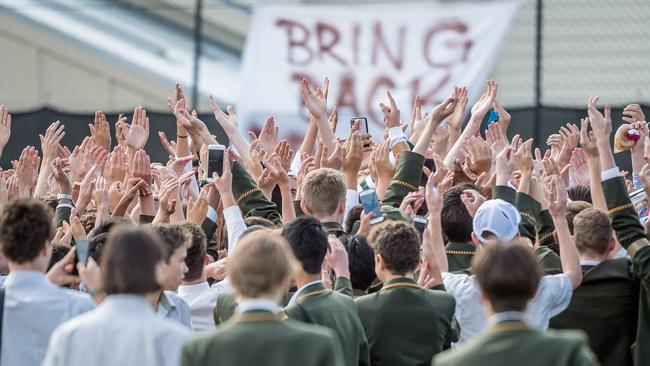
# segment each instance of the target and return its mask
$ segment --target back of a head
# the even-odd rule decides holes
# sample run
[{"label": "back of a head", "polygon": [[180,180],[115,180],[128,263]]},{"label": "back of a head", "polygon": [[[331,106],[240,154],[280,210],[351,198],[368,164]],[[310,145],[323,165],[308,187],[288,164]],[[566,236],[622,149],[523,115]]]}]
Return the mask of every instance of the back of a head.
[{"label": "back of a head", "polygon": [[516,207],[508,202],[501,199],[491,199],[484,202],[478,209],[473,217],[472,230],[481,243],[487,243],[495,241],[507,242],[512,240],[518,236],[519,232],[519,225],[521,221],[521,217]]},{"label": "back of a head", "polygon": [[345,200],[346,188],[344,177],[339,171],[327,168],[321,168],[312,171],[306,175],[303,180],[301,190],[303,203],[310,214],[319,217],[329,216],[335,214],[341,200]]},{"label": "back of a head", "polygon": [[569,228],[571,234],[574,234],[574,228],[573,224],[575,216],[582,211],[589,208],[593,207],[591,203],[584,201],[572,201],[567,204],[565,215]]},{"label": "back of a head", "polygon": [[380,224],[375,225],[371,231],[368,240],[375,253],[381,255],[385,263],[388,270],[393,274],[400,275],[415,271],[418,265],[420,258],[420,247],[418,235],[412,226],[402,221],[385,221]]},{"label": "back of a head", "polygon": [[528,302],[535,296],[542,274],[542,270],[531,248],[523,245],[498,243],[493,245],[483,246],[478,252],[473,261],[473,269],[481,290],[489,300],[494,312],[519,311],[525,311]]},{"label": "back of a head", "polygon": [[16,198],[8,202],[0,214],[0,243],[3,253],[9,261],[20,264],[30,262],[36,259],[41,251],[44,247],[46,242],[52,239],[53,229],[53,220],[49,209],[46,204],[39,200],[28,198]]},{"label": "back of a head", "polygon": [[283,226],[282,235],[287,241],[292,249],[294,255],[301,264],[304,271],[310,274],[317,274],[321,273],[321,267],[328,248],[328,241],[327,236],[319,220],[311,216],[302,216]]},{"label": "back of a head", "polygon": [[101,263],[101,257],[108,240],[109,233],[115,229],[123,225],[134,226],[132,222],[123,218],[113,217],[105,220],[92,230],[89,232],[88,237],[90,241],[91,252],[90,255],[97,263]]},{"label": "back of a head", "polygon": [[157,235],[163,245],[163,258],[165,262],[168,262],[176,250],[177,249],[188,244],[188,236],[181,226],[177,224],[156,224],[148,227],[151,231]]},{"label": "back of a head", "polygon": [[104,290],[108,295],[115,294],[130,294],[143,295],[156,291],[161,288],[157,278],[157,269],[163,260],[163,248],[156,236],[146,230],[134,227],[123,227],[112,231],[109,235],[107,244],[102,257],[101,267],[102,285]]},{"label": "back of a head", "polygon": [[466,243],[471,241],[472,225],[472,218],[461,200],[461,196],[464,190],[469,189],[476,189],[475,185],[467,184],[462,184],[453,187],[446,192],[443,197],[443,207],[441,211],[441,225],[444,233],[450,241],[458,243]]},{"label": "back of a head", "polygon": [[204,267],[207,245],[207,240],[204,231],[196,224],[189,222],[184,222],[180,225],[189,239],[189,245],[187,249],[187,255],[185,260],[188,270],[184,277],[184,281],[191,281],[199,279],[201,277]]},{"label": "back of a head", "polygon": [[366,291],[376,278],[374,256],[374,252],[368,243],[365,236],[351,236],[346,243],[346,247],[348,254],[349,261],[350,279],[353,288],[359,290]]},{"label": "back of a head", "polygon": [[248,216],[250,217],[246,217],[244,221],[247,227],[256,226],[254,225],[270,228],[276,227],[276,225],[271,221],[265,218],[257,216]]},{"label": "back of a head", "polygon": [[249,298],[257,298],[277,292],[287,281],[291,276],[294,267],[291,251],[283,237],[268,230],[260,230],[240,239],[234,252],[229,260],[230,276],[233,286],[240,295]]},{"label": "back of a head", "polygon": [[608,214],[601,210],[594,208],[587,208],[578,213],[573,220],[575,243],[578,250],[581,254],[589,254],[599,256],[605,255],[609,250],[610,241],[613,235],[613,231]]},{"label": "back of a head", "polygon": [[352,231],[355,222],[360,220],[363,209],[362,205],[356,205],[351,208],[348,212],[347,216],[345,219],[345,223],[344,228],[349,235]]},{"label": "back of a head", "polygon": [[568,198],[572,201],[584,201],[589,203],[593,203],[589,185],[573,185],[567,189]]}]

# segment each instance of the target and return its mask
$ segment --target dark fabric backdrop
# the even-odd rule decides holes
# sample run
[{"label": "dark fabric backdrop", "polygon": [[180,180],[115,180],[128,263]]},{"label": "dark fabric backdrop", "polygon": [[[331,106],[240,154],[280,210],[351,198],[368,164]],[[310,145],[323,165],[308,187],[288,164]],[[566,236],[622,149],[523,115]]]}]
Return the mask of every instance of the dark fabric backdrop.
[{"label": "dark fabric backdrop", "polygon": [[[88,124],[93,122],[94,116],[90,114],[74,114],[61,112],[48,108],[35,111],[12,114],[12,133],[11,138],[0,159],[0,165],[6,169],[11,167],[10,161],[17,159],[22,149],[29,144],[40,148],[38,133],[43,134],[48,125],[54,121],[59,120],[65,124],[66,134],[63,139],[62,144],[72,149],[81,142],[82,137],[89,134]],[[159,141],[157,131],[164,131],[169,139],[176,139],[175,118],[168,113],[156,113],[147,111],[150,122],[150,135],[146,148],[153,161],[161,162],[167,160],[167,156]],[[553,108],[545,107],[541,109],[541,131],[542,141],[536,141],[537,147],[541,143],[542,151],[546,150],[545,141],[549,135],[558,131],[560,126],[568,122],[579,124],[580,118],[586,116],[586,109]],[[524,138],[533,137],[535,109],[531,108],[510,109],[512,120],[509,130],[509,138],[518,133]],[[203,114],[198,117],[205,122],[210,130],[217,138],[219,142],[224,144],[228,142],[225,134],[211,114]],[[631,170],[631,165],[628,151],[616,155],[617,162],[622,169]],[[620,126],[622,108],[617,108],[612,111],[612,116],[614,131]],[[106,116],[110,123],[114,146],[114,123],[117,119],[117,114],[111,114]],[[650,106],[643,106],[644,114],[650,117]],[[131,114],[126,114],[130,123]]]}]

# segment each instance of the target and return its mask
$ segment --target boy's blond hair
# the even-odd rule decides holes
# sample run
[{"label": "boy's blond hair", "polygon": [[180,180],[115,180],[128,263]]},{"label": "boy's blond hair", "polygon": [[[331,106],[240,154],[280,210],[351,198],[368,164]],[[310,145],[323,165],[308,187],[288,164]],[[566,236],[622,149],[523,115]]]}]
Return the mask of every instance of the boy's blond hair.
[{"label": "boy's blond hair", "polygon": [[314,216],[327,216],[335,214],[341,200],[345,200],[346,190],[346,185],[343,175],[338,171],[328,168],[321,168],[310,172],[305,177],[301,188],[302,200],[306,209]]}]

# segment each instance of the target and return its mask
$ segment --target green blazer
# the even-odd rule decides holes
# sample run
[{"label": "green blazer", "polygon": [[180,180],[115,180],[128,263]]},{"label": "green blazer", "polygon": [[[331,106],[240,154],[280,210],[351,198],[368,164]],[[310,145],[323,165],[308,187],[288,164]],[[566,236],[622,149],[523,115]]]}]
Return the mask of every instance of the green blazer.
[{"label": "green blazer", "polygon": [[197,337],[185,344],[182,351],[182,366],[222,365],[257,365],[280,366],[294,365],[311,366],[342,366],[343,362],[338,344],[335,339],[335,335],[328,329],[320,326],[291,321],[281,321],[277,315],[267,311],[249,311],[235,316],[224,324],[217,327],[216,331]]},{"label": "green blazer", "polygon": [[253,179],[242,164],[235,160],[232,167],[233,181],[233,194],[236,201],[241,210],[244,217],[256,216],[266,218],[273,222],[278,226],[282,225],[280,213],[278,212],[276,204],[270,201],[266,198]]},{"label": "green blazer", "polygon": [[632,346],[634,365],[650,365],[650,316],[650,246],[644,228],[639,222],[638,215],[629,197],[623,178],[619,176],[602,182],[604,192],[610,217],[612,221],[612,226],[620,243],[628,252],[631,258],[631,274],[639,284],[638,320],[637,324],[636,343]]},{"label": "green blazer", "polygon": [[467,269],[471,267],[472,260],[474,256],[476,249],[476,245],[472,243],[460,243],[450,242],[445,246],[446,254],[448,262],[448,272],[453,272]]},{"label": "green blazer", "polygon": [[[222,293],[217,297],[217,303],[213,310],[213,318],[216,326],[230,319],[233,316],[238,305],[238,295],[233,291]],[[353,291],[350,280],[339,276],[335,281],[334,286],[334,291],[341,293],[350,297],[353,297]],[[287,305],[291,297],[292,293],[287,293],[284,298],[282,304]]]},{"label": "green blazer", "polygon": [[404,366],[429,364],[433,356],[441,351],[446,337],[453,332],[452,323],[455,307],[455,301],[452,295],[441,291],[420,288],[412,278],[401,277],[385,282],[383,287],[379,292],[356,298],[360,318],[365,329],[370,347],[371,364],[375,366]]},{"label": "green blazer", "polygon": [[633,276],[630,259],[625,258],[602,261],[597,265],[586,265],[582,266],[583,277],[581,285],[573,291],[573,295],[569,306],[561,313],[550,320],[550,327],[557,329],[579,329],[585,332],[589,339],[589,345],[603,366],[632,365],[632,346],[636,338],[638,307],[639,301],[638,297],[639,283]]},{"label": "green blazer", "polygon": [[549,331],[545,332],[529,329],[524,323],[516,321],[508,321],[496,324],[481,335],[458,349],[453,349],[437,355],[432,361],[432,365],[439,366],[503,366],[507,365],[538,366],[577,366],[598,365],[594,355],[590,351],[582,334],[568,331],[559,332]]},{"label": "green blazer", "polygon": [[316,283],[305,288],[298,296],[294,303],[287,306],[284,311],[288,318],[308,323],[322,325],[334,331],[340,344],[345,365],[349,366],[360,365],[370,365],[368,344],[365,333],[357,312],[357,306],[352,298],[337,292],[325,288],[322,283]]}]

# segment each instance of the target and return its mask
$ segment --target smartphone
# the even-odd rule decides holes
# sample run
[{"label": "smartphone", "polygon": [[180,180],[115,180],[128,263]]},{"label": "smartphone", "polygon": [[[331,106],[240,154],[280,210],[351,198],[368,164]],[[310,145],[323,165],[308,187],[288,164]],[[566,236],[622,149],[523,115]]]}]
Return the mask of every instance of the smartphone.
[{"label": "smartphone", "polygon": [[207,182],[213,182],[213,172],[217,172],[220,177],[223,173],[223,169],[225,149],[227,148],[223,145],[210,144],[212,145],[208,145],[208,167]]},{"label": "smartphone", "polygon": [[371,224],[375,224],[383,221],[384,219],[380,209],[378,198],[374,189],[370,189],[362,191],[359,195],[360,200],[364,210],[366,213],[375,212],[375,218],[371,219],[370,222]]},{"label": "smartphone", "polygon": [[489,114],[487,122],[486,127],[490,125],[492,123],[497,122],[499,121],[499,117],[498,113],[495,109],[491,109]]},{"label": "smartphone", "polygon": [[426,228],[427,223],[427,219],[424,217],[420,215],[416,215],[413,219],[413,225],[420,235],[423,233]]},{"label": "smartphone", "polygon": [[350,119],[350,127],[352,128],[357,120],[361,120],[361,127],[360,131],[363,131],[364,125],[365,127],[365,133],[367,133],[369,132],[367,119],[366,117],[354,117]]},{"label": "smartphone", "polygon": [[81,240],[77,240],[73,249],[76,251],[73,265],[73,269],[71,274],[78,275],[77,267],[77,263],[81,262],[85,265],[87,264],[90,253],[90,241],[85,239]]}]

